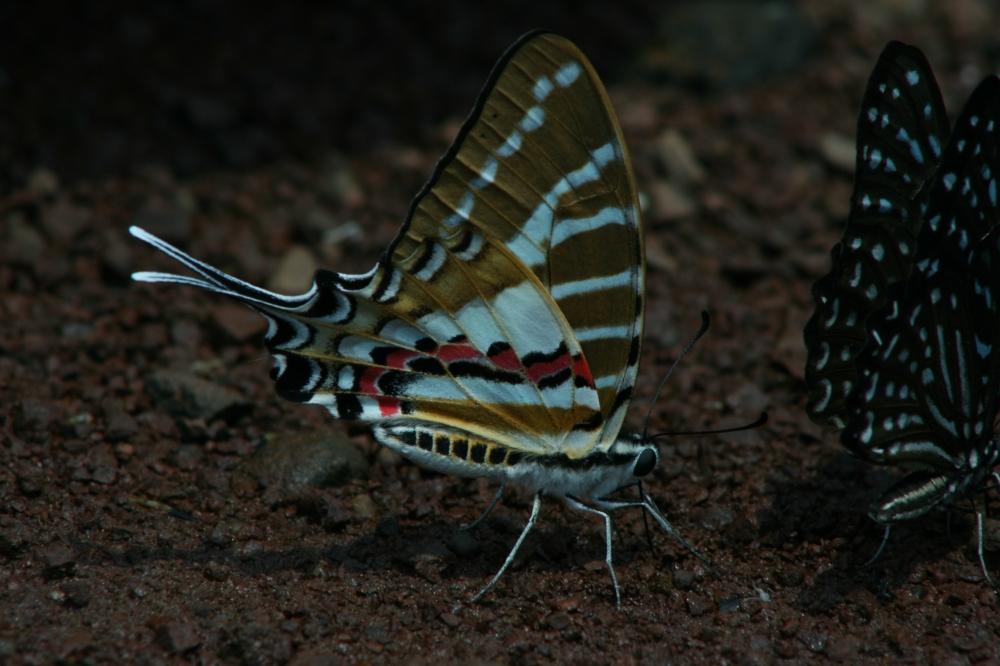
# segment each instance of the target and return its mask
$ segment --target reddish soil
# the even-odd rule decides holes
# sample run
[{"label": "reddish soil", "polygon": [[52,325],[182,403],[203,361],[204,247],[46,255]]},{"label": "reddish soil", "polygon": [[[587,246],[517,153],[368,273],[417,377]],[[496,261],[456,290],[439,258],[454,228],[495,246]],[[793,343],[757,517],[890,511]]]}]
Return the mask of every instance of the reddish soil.
[{"label": "reddish soil", "polygon": [[[848,208],[856,110],[870,67],[889,38],[917,43],[929,56],[953,114],[982,75],[1000,66],[999,13],[986,3],[966,0],[942,8],[933,3],[806,3],[792,23],[803,48],[790,54],[788,34],[742,53],[738,78],[708,51],[717,42],[679,39],[698,6],[663,15],[649,5],[606,16],[603,2],[571,15],[569,3],[521,15],[518,6],[472,15],[457,2],[431,15],[415,6],[382,16],[360,7],[246,15],[240,3],[193,3],[175,15],[77,8],[80,17],[7,7],[3,24],[19,26],[0,57],[0,157],[0,591],[0,663],[373,663],[384,662],[763,663],[830,659],[847,662],[994,663],[1000,661],[996,594],[981,578],[968,514],[932,515],[896,529],[881,560],[864,567],[882,537],[864,510],[895,475],[855,460],[804,416],[802,328],[811,311],[810,284],[825,271]],[[653,419],[662,428],[689,429],[736,424],[769,410],[767,426],[731,436],[673,438],[647,488],[678,529],[717,565],[716,577],[660,532],[649,549],[639,514],[621,514],[615,551],[624,607],[616,610],[597,523],[548,502],[513,571],[480,605],[463,604],[499,566],[527,516],[528,498],[514,494],[470,537],[457,531],[493,497],[490,484],[427,473],[375,446],[363,429],[339,425],[320,410],[282,402],[272,393],[258,320],[211,294],[131,283],[131,270],[175,268],[125,233],[134,222],[250,281],[294,289],[310,262],[346,271],[366,270],[390,240],[412,197],[447,144],[496,56],[525,29],[542,24],[574,38],[606,76],[626,132],[641,187],[647,194],[648,314],[640,384],[629,423],[637,428],[657,380],[710,309],[714,327],[673,374]],[[737,22],[724,9],[711,19],[739,36],[768,21]],[[989,561],[1000,571],[997,540],[989,539]]]}]

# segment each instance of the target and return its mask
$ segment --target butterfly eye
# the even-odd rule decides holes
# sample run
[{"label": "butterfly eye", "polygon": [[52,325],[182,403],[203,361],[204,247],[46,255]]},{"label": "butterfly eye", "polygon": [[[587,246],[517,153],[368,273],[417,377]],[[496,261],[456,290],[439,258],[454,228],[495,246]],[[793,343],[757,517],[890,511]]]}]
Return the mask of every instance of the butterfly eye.
[{"label": "butterfly eye", "polygon": [[654,468],[657,462],[657,457],[655,451],[651,448],[644,448],[635,459],[635,463],[633,471],[633,475],[637,477],[643,477],[649,474]]}]

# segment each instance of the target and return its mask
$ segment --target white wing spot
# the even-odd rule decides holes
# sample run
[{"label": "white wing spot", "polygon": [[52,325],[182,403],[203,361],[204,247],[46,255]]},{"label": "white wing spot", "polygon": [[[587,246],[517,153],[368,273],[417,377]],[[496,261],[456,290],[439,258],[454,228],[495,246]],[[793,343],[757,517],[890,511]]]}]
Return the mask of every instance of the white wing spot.
[{"label": "white wing spot", "polygon": [[560,87],[567,87],[573,83],[579,76],[582,70],[579,64],[575,61],[571,61],[560,68],[556,73],[554,78]]}]

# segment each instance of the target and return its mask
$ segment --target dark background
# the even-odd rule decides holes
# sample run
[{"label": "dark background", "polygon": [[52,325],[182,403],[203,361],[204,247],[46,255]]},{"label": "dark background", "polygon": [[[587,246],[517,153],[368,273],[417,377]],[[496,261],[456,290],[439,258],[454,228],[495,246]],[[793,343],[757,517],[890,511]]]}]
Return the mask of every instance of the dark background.
[{"label": "dark background", "polygon": [[[236,2],[0,4],[0,663],[296,663],[384,662],[767,663],[790,661],[976,663],[1000,660],[996,597],[980,574],[969,515],[932,515],[898,528],[877,564],[863,566],[882,536],[864,511],[896,475],[855,460],[804,416],[802,329],[811,312],[810,284],[826,271],[849,206],[858,104],[872,65],[890,38],[917,44],[928,55],[953,116],[981,77],[1000,68],[1000,16],[993,2],[881,0],[871,2],[535,3],[302,3],[264,8]],[[653,389],[708,307],[714,327],[677,369],[654,412],[655,427],[689,429],[739,424],[768,409],[770,423],[751,433],[670,440],[648,488],[678,529],[724,572],[716,578],[662,534],[648,550],[639,515],[620,515],[615,554],[625,602],[615,610],[596,523],[546,502],[538,528],[505,581],[480,605],[455,609],[494,573],[522,526],[530,503],[515,493],[471,536],[456,531],[493,497],[491,485],[427,473],[376,446],[362,428],[334,423],[323,411],[281,402],[273,394],[257,318],[208,294],[131,283],[132,270],[177,268],[126,235],[135,223],[248,280],[289,292],[304,288],[315,266],[365,271],[393,236],[408,203],[454,135],[494,62],[521,33],[540,26],[576,40],[605,79],[624,129],[645,201],[648,309],[643,361],[630,427],[638,426]],[[987,547],[992,570],[1000,570],[998,522],[990,520]]]}]

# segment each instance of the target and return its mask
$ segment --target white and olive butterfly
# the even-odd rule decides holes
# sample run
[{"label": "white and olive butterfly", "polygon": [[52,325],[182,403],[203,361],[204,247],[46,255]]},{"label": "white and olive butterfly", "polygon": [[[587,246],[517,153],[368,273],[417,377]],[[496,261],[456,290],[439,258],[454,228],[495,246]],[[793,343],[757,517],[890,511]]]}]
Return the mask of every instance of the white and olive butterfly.
[{"label": "white and olive butterfly", "polygon": [[607,562],[619,605],[620,589],[612,563],[611,509],[640,507],[690,551],[702,557],[678,535],[648,495],[629,501],[609,496],[652,472],[660,457],[652,437],[619,434],[636,378],[643,321],[644,261],[637,192],[622,133],[605,90],[592,65],[570,41],[549,33],[529,33],[513,45],[499,61],[456,139],[414,201],[400,231],[370,272],[355,275],[320,270],[310,290],[298,296],[282,296],[238,280],[134,226],[131,233],[201,275],[201,279],[155,272],[135,273],[134,280],[190,285],[238,299],[263,315],[269,324],[265,344],[273,356],[272,377],[282,398],[326,407],[337,418],[371,421],[375,440],[421,465],[444,473],[498,479],[501,487],[486,514],[497,504],[508,481],[534,494],[530,518],[500,569],[474,600],[492,589],[509,566],[538,517],[542,495],[561,498],[569,508],[602,518]]}]

